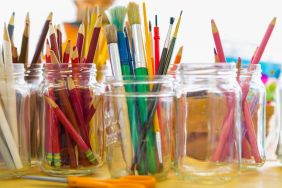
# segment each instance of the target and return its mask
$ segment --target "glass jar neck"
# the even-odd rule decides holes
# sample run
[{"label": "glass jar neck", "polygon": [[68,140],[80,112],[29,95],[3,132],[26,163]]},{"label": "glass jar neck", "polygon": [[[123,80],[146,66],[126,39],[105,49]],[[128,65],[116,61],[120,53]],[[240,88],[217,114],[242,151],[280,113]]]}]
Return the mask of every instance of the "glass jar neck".
[{"label": "glass jar neck", "polygon": [[179,67],[178,73],[180,74],[180,78],[183,80],[189,79],[198,80],[205,80],[220,79],[224,80],[235,79],[236,77],[236,67],[234,63],[228,63],[230,64],[222,63],[215,64],[209,63],[196,63],[194,64],[181,64]]},{"label": "glass jar neck", "polygon": [[240,80],[243,80],[249,78],[247,79],[256,80],[260,80],[261,78],[261,65],[259,64],[253,65],[253,64],[251,65],[243,65],[240,70]]},{"label": "glass jar neck", "polygon": [[44,65],[44,73],[46,80],[47,81],[53,83],[57,83],[58,80],[67,79],[65,78],[72,77],[75,81],[75,79],[79,79],[81,83],[83,80],[87,81],[96,82],[96,69],[95,64],[86,63],[72,64],[65,63],[55,64],[49,64],[49,63]]}]

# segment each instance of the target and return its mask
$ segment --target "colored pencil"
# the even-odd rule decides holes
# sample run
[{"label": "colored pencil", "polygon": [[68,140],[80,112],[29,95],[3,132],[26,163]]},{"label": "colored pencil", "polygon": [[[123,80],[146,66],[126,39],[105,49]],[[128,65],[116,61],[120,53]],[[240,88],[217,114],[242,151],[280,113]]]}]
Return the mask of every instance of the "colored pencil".
[{"label": "colored pencil", "polygon": [[22,38],[21,49],[20,53],[19,60],[20,63],[24,63],[25,67],[28,67],[28,57],[29,49],[28,51],[29,45],[29,40],[30,26],[30,22],[29,13],[27,13],[25,22],[25,26]]},{"label": "colored pencil", "polygon": [[63,56],[62,51],[62,32],[60,24],[58,24],[56,28],[57,39],[58,51],[58,56],[60,60],[61,63],[62,61],[62,56],[63,58],[62,54]]},{"label": "colored pencil", "polygon": [[63,57],[63,61],[61,62],[66,63],[68,63],[70,59],[70,54],[71,46],[71,42],[72,41],[68,40],[64,53]]},{"label": "colored pencil", "polygon": [[9,37],[11,41],[12,45],[13,44],[13,40],[14,28],[15,12],[13,12],[10,18],[8,25],[8,31]]},{"label": "colored pencil", "polygon": [[214,20],[213,19],[211,20],[212,30],[213,38],[215,43],[217,54],[218,52],[218,58],[220,62],[221,63],[227,62],[226,61],[224,53],[222,46],[221,40],[220,37],[217,26],[216,25]]},{"label": "colored pencil", "polygon": [[55,29],[52,24],[49,24],[49,33],[50,45],[51,49],[55,54],[57,58],[59,61],[60,62],[61,62],[60,59],[59,51],[58,46],[56,35],[56,33]]},{"label": "colored pencil", "polygon": [[87,158],[90,162],[95,163],[96,161],[96,159],[93,153],[81,137],[74,128],[73,128],[71,123],[64,114],[59,107],[50,97],[46,96],[45,95],[45,99],[48,103],[53,109],[56,114],[56,115],[68,133],[70,134],[71,138],[75,141],[85,154]]},{"label": "colored pencil", "polygon": [[43,48],[45,39],[47,35],[49,27],[49,23],[51,23],[52,19],[52,17],[53,13],[51,12],[48,16],[46,21],[45,22],[44,26],[42,30],[42,32],[39,38],[35,51],[33,58],[31,63],[33,64],[38,62],[38,60],[40,56],[40,54]]},{"label": "colored pencil", "polygon": [[12,62],[14,63],[18,63],[18,55],[17,48],[14,46],[12,46]]},{"label": "colored pencil", "polygon": [[254,56],[253,60],[252,60],[251,64],[258,64],[264,51],[270,37],[275,26],[276,22],[276,17],[274,17],[269,25],[265,34],[263,38],[257,51]]},{"label": "colored pencil", "polygon": [[97,19],[92,35],[90,43],[89,49],[87,54],[86,63],[93,63],[95,52],[96,54],[96,50],[98,42],[99,34],[101,29],[102,23],[102,18],[100,15]]},{"label": "colored pencil", "polygon": [[214,59],[215,63],[219,63],[218,53],[217,52],[215,48],[214,49]]},{"label": "colored pencil", "polygon": [[85,25],[81,24],[78,31],[76,45],[78,52],[78,57],[79,59],[83,56],[82,55],[85,35],[84,26]]}]

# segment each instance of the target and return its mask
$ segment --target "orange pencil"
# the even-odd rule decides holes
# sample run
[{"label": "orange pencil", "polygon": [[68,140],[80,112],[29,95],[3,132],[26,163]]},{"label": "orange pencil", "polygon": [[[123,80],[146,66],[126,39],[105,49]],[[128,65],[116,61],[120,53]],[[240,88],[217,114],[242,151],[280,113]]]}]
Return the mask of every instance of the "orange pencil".
[{"label": "orange pencil", "polygon": [[183,46],[181,46],[178,51],[174,61],[174,64],[180,64],[182,58]]}]

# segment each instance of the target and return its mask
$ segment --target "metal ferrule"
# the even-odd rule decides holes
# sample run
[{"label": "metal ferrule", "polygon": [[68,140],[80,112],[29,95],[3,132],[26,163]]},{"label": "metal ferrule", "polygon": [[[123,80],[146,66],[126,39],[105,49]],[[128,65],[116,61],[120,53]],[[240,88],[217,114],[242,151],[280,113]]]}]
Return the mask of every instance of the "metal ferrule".
[{"label": "metal ferrule", "polygon": [[117,43],[110,43],[112,44],[108,44],[110,59],[111,65],[113,76],[117,79],[122,79],[122,74],[120,60],[119,54],[118,47]]},{"label": "metal ferrule", "polygon": [[172,30],[172,25],[170,24],[168,32],[166,36],[166,39],[164,44],[164,48],[168,48],[170,43],[170,39]]},{"label": "metal ferrule", "polygon": [[131,26],[132,37],[133,41],[134,49],[135,53],[134,54],[135,64],[135,68],[146,67],[146,63],[144,49],[142,34],[141,29],[141,25],[139,24],[135,24]]}]

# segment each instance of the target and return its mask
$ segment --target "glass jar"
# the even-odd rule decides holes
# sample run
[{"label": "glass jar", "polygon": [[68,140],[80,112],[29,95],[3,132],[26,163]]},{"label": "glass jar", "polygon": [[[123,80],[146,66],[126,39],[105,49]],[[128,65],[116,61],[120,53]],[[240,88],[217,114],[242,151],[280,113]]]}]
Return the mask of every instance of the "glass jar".
[{"label": "glass jar", "polygon": [[266,156],[265,155],[265,139],[266,135],[265,124],[265,120],[266,94],[265,87],[261,80],[261,67],[258,63],[258,65],[243,65],[240,71],[240,83],[242,90],[242,168],[250,168],[260,166],[264,164]]},{"label": "glass jar", "polygon": [[158,180],[165,179],[170,169],[171,161],[171,126],[173,122],[174,110],[174,95],[173,82],[170,77],[162,76],[153,77],[149,82],[149,77],[143,77],[139,76],[134,79],[130,79],[126,78],[122,81],[111,79],[107,80],[106,85],[106,91],[104,97],[104,108],[105,118],[106,140],[107,162],[110,173],[113,178],[119,177],[131,174],[146,175],[154,175]]},{"label": "glass jar", "polygon": [[25,69],[25,80],[27,83],[29,87],[30,91],[30,122],[31,150],[31,162],[32,166],[37,165],[39,165],[41,148],[41,141],[42,135],[40,135],[42,132],[39,119],[39,113],[41,108],[40,105],[42,100],[43,100],[41,96],[40,95],[40,89],[43,82],[43,64],[31,64],[30,66]]},{"label": "glass jar", "polygon": [[46,173],[50,175],[64,176],[71,175],[85,175],[95,173],[95,169],[103,164],[104,156],[104,132],[102,106],[103,102],[102,93],[102,87],[96,83],[96,72],[95,65],[86,63],[71,65],[64,63],[60,64],[45,64],[44,68],[45,82],[42,88],[41,96],[45,99],[42,102],[41,120],[43,127],[43,132],[41,168]]},{"label": "glass jar", "polygon": [[181,64],[179,70],[179,85],[176,91],[177,108],[176,112],[177,116],[177,126],[175,130],[176,146],[176,156],[178,160],[176,170],[176,174],[182,179],[194,181],[198,183],[209,184],[225,182],[237,176],[240,169],[241,153],[241,90],[239,85],[236,80],[236,69],[235,64],[228,64],[196,63],[194,64]]},{"label": "glass jar", "polygon": [[0,64],[0,91],[1,95],[0,112],[0,179],[5,178],[12,178],[19,177],[25,174],[30,167],[30,115],[29,104],[30,100],[29,95],[29,89],[24,79],[24,64],[7,64],[5,66]]}]

